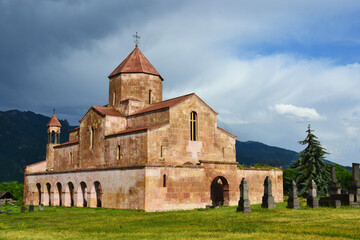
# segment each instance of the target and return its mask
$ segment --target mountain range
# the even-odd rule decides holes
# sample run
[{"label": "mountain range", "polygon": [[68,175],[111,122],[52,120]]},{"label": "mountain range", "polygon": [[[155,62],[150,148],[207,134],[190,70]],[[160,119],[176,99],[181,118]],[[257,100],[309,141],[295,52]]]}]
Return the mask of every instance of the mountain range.
[{"label": "mountain range", "polygon": [[[23,182],[25,166],[40,161],[45,160],[47,135],[47,129],[46,125],[50,119],[49,117],[29,111],[10,110],[8,111],[0,111],[0,182],[9,181],[14,181]],[[259,142],[249,141],[246,142],[236,141],[236,160],[241,164],[252,166],[256,163],[265,164],[276,167],[288,168],[292,162],[298,158],[297,152],[277,147],[273,147]],[[77,126],[70,126],[67,120],[59,120],[62,126],[61,131],[61,142],[68,142],[68,131]]]}]

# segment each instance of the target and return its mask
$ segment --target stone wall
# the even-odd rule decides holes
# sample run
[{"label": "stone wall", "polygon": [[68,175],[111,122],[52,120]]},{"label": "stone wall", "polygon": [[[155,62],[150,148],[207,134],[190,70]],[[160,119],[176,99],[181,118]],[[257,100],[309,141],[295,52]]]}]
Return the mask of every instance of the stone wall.
[{"label": "stone wall", "polygon": [[79,150],[79,144],[77,143],[75,144],[66,145],[55,147],[54,150],[54,162],[53,171],[60,171],[73,170],[80,167]]},{"label": "stone wall", "polygon": [[124,134],[116,136],[106,137],[105,142],[105,152],[104,154],[106,167],[113,167],[115,166],[120,167],[140,165],[143,165],[147,163],[147,135],[146,131],[139,132],[130,134]]},{"label": "stone wall", "polygon": [[[100,183],[101,188],[101,192],[100,196],[103,207],[107,208],[128,209],[144,209],[144,169],[134,169],[130,170],[114,170],[92,171],[67,172],[61,173],[48,173],[36,175],[26,175],[26,180],[24,201],[27,205],[31,204],[38,205],[40,197],[41,203],[45,205],[59,206],[61,198],[62,206],[71,206],[71,198],[69,184],[70,182],[74,188],[73,198],[74,206],[83,207],[83,198],[87,203],[86,207],[97,207],[97,199],[96,190],[94,184],[96,182]],[[41,185],[41,198],[39,195],[37,184]],[[61,184],[61,194],[59,194],[58,185]],[[47,184],[51,186],[49,195]],[[85,186],[84,192],[81,185]]]},{"label": "stone wall", "polygon": [[157,111],[146,113],[130,116],[127,119],[128,128],[135,128],[147,126],[156,125],[165,123],[169,122],[169,110],[167,109],[162,109]]},{"label": "stone wall", "polygon": [[[237,205],[240,197],[239,187],[242,178],[245,177],[250,188],[249,193],[251,204],[261,203],[261,199],[264,192],[263,182],[268,175],[273,183],[273,195],[276,202],[283,202],[282,175],[282,170],[274,169],[238,169],[236,165],[205,163],[200,166],[164,167],[147,167],[145,175],[146,176],[145,203],[145,211],[157,211],[187,209],[202,208],[213,204],[211,197],[211,187],[212,183],[217,177],[221,177],[227,184],[228,198],[225,205]],[[164,177],[166,182],[164,187]]]}]

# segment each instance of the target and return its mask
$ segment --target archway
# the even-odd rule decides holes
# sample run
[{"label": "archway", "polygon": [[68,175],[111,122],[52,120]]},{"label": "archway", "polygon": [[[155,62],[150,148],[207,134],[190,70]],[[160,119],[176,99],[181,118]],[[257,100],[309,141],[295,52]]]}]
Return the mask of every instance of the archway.
[{"label": "archway", "polygon": [[102,207],[102,191],[101,184],[98,181],[94,182],[94,183],[96,195],[96,206],[98,207]]},{"label": "archway", "polygon": [[42,204],[41,203],[41,185],[42,184],[38,183],[36,185],[38,193],[38,205]]},{"label": "archway", "polygon": [[46,200],[47,200],[44,204],[44,205],[51,206],[51,185],[50,183],[46,183],[46,187],[47,193]]},{"label": "archway", "polygon": [[57,185],[58,197],[58,205],[61,206],[62,206],[62,187],[61,183],[58,182],[56,185]]},{"label": "archway", "polygon": [[221,205],[228,206],[229,204],[229,186],[228,182],[225,177],[219,176],[215,178],[214,178],[211,184],[211,197],[212,205]]},{"label": "archway", "polygon": [[87,207],[87,192],[88,192],[86,183],[85,182],[81,182],[80,185],[81,190],[80,188],[81,195],[78,190],[78,195],[80,195],[81,199],[80,198],[81,204],[82,205],[78,204],[80,205],[78,206]]},{"label": "archway", "polygon": [[69,182],[68,184],[69,192],[70,202],[70,206],[74,206],[74,186],[72,182]]}]

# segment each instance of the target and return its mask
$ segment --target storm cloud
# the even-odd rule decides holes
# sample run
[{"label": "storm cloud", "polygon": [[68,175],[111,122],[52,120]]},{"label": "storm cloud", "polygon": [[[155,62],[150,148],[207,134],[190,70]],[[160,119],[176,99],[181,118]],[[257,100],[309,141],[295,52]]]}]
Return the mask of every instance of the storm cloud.
[{"label": "storm cloud", "polygon": [[140,35],[140,49],[164,78],[164,98],[170,98],[189,93],[195,92],[219,113],[220,125],[236,134],[239,140],[257,140],[265,143],[298,151],[302,148],[297,142],[305,137],[307,125],[311,124],[320,140],[329,152],[328,159],[346,165],[356,161],[360,151],[360,32],[360,3],[355,1],[217,1],[31,1],[0,0],[0,110],[14,109],[29,110],[48,115],[56,108],[57,115],[75,125],[91,105],[102,105],[107,103],[108,93],[108,75],[134,48],[132,36],[137,31]]}]

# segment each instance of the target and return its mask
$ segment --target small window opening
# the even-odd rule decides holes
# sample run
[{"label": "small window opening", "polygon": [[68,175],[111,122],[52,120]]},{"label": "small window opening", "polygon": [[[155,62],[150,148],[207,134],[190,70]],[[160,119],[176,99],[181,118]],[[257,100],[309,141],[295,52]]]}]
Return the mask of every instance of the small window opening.
[{"label": "small window opening", "polygon": [[163,155],[163,146],[161,146],[160,151],[160,156],[162,159]]},{"label": "small window opening", "polygon": [[191,141],[197,141],[197,116],[196,112],[191,112],[190,121],[190,131]]},{"label": "small window opening", "polygon": [[93,149],[94,145],[94,136],[95,134],[94,129],[95,128],[91,127],[90,132],[90,148]]},{"label": "small window opening", "polygon": [[120,160],[121,158],[121,148],[119,144],[117,147],[117,160]]},{"label": "small window opening", "polygon": [[55,144],[56,142],[56,138],[55,131],[52,131],[51,136],[51,143]]},{"label": "small window opening", "polygon": [[113,106],[116,105],[116,93],[117,92],[113,91]]},{"label": "small window opening", "polygon": [[148,101],[150,105],[152,102],[152,92],[153,91],[149,90],[149,98]]},{"label": "small window opening", "polygon": [[223,147],[223,158],[225,158],[225,147]]},{"label": "small window opening", "polygon": [[73,164],[73,155],[71,151],[70,153],[70,161],[71,167]]},{"label": "small window opening", "polygon": [[166,174],[164,174],[163,177],[163,187],[166,187]]}]

